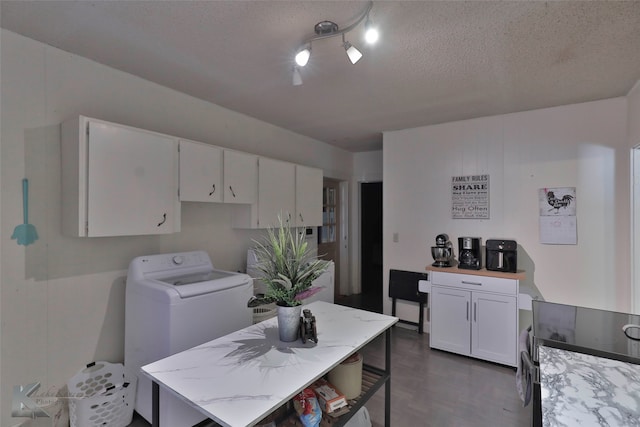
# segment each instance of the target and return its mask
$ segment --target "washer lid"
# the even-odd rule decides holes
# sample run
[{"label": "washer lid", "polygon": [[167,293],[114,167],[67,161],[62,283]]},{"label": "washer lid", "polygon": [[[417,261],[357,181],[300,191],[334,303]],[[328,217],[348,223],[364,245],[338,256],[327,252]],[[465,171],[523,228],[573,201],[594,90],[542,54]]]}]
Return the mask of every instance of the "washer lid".
[{"label": "washer lid", "polygon": [[163,284],[171,287],[179,294],[181,298],[186,298],[204,294],[216,292],[246,284],[251,280],[248,275],[244,274],[220,270],[210,270],[210,271],[172,276],[155,279]]}]

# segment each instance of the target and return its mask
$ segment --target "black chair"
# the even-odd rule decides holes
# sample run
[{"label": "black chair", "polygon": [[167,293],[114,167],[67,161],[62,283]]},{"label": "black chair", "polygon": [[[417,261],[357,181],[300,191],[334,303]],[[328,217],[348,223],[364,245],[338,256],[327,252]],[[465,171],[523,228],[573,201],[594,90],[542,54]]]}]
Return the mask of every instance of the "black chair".
[{"label": "black chair", "polygon": [[396,299],[417,302],[419,303],[419,322],[412,322],[404,320],[400,320],[400,322],[416,326],[418,326],[418,333],[423,334],[424,307],[428,300],[428,294],[419,292],[418,289],[418,280],[428,280],[428,276],[426,272],[422,273],[391,269],[389,277],[389,287],[388,295],[392,300],[392,315],[395,316],[396,312]]}]

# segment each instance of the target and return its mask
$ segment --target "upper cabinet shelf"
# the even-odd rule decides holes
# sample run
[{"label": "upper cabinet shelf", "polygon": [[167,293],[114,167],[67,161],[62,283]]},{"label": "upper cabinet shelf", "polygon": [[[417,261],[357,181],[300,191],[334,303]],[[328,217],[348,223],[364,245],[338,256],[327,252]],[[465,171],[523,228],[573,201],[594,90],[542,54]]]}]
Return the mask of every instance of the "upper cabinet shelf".
[{"label": "upper cabinet shelf", "polygon": [[180,230],[180,206],[178,196],[178,140],[169,136],[86,117],[80,116],[63,123],[61,129],[63,233],[70,236],[87,237],[160,234],[172,233]]},{"label": "upper cabinet shelf", "polygon": [[230,203],[237,205],[232,226],[239,228],[265,228],[276,225],[279,215],[297,227],[318,226],[322,224],[322,170],[193,141],[82,116],[61,123],[61,130],[63,221],[63,234],[78,237],[86,237],[164,234],[180,231],[180,201]]},{"label": "upper cabinet shelf", "polygon": [[285,222],[297,227],[305,227],[318,226],[322,224],[322,187],[323,175],[321,170],[263,157],[259,157],[257,175],[257,202],[251,205],[251,209],[237,208],[233,218],[233,226],[237,228],[266,228],[279,225],[279,216]]},{"label": "upper cabinet shelf", "polygon": [[180,140],[180,200],[198,202],[218,202],[248,204],[256,203],[257,198],[257,186],[258,156],[237,151],[224,149],[210,144],[184,140]]},{"label": "upper cabinet shelf", "polygon": [[180,157],[180,201],[207,202],[222,202],[224,190],[223,185],[223,149],[212,145],[196,142],[184,140],[180,140],[179,145]]}]

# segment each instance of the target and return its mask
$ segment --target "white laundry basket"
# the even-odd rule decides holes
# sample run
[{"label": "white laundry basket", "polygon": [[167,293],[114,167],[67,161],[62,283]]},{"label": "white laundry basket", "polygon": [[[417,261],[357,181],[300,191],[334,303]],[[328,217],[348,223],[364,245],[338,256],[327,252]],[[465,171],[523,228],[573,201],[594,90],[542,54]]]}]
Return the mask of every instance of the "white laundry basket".
[{"label": "white laundry basket", "polygon": [[272,303],[261,306],[253,308],[253,324],[259,323],[263,321],[276,316],[277,314],[276,303]]},{"label": "white laundry basket", "polygon": [[127,373],[123,365],[100,361],[89,364],[70,379],[67,384],[69,392],[69,414],[71,427],[124,427],[132,423],[137,378]]}]

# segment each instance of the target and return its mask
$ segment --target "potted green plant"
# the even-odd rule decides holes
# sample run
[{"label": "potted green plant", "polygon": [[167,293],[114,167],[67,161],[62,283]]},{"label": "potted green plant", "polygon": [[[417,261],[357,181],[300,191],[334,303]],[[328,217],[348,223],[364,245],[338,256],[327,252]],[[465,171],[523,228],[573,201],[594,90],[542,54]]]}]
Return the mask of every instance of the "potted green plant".
[{"label": "potted green plant", "polygon": [[323,289],[319,287],[313,287],[312,282],[320,276],[328,267],[328,262],[317,258],[309,246],[303,233],[300,233],[279,215],[279,226],[269,228],[264,239],[258,241],[254,239],[257,264],[258,278],[265,283],[267,291],[264,295],[252,297],[248,304],[252,308],[263,304],[274,303],[277,305],[279,334],[282,341],[293,341],[297,339],[300,317],[300,307],[304,300]]}]

